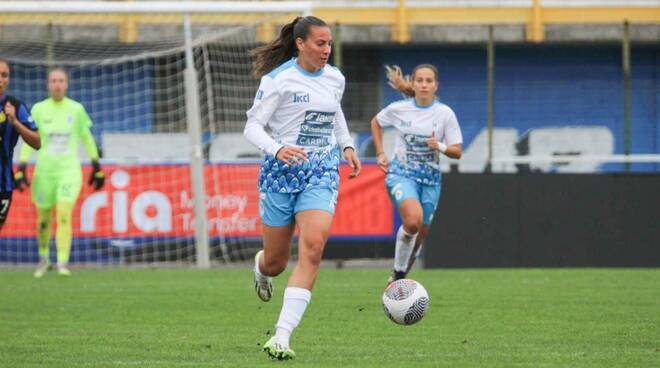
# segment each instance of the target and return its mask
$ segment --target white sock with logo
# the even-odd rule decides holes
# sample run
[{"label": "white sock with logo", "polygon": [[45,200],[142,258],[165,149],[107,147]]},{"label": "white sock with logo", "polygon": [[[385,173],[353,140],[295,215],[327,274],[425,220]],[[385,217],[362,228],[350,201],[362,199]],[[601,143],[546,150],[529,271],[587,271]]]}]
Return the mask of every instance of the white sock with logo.
[{"label": "white sock with logo", "polygon": [[397,232],[396,241],[395,252],[394,267],[393,267],[395,271],[404,272],[406,271],[411,254],[414,248],[414,246],[418,233],[412,234],[407,233],[401,224]]},{"label": "white sock with logo", "polygon": [[311,291],[303,288],[293,287],[287,287],[284,292],[284,300],[280,315],[276,327],[276,331],[275,335],[279,342],[287,346],[289,345],[290,335],[300,322],[311,299]]}]

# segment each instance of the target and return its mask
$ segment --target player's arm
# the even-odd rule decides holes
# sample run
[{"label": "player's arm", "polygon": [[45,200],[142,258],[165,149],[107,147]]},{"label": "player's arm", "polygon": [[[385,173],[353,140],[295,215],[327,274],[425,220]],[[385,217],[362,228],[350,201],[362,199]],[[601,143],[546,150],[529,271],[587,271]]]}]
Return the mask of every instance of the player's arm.
[{"label": "player's arm", "polygon": [[84,108],[80,109],[79,116],[81,123],[80,138],[91,161],[93,169],[88,181],[88,185],[94,186],[94,190],[99,190],[104,186],[105,178],[105,174],[102,170],[99,160],[99,152],[90,128],[92,124],[91,119]]},{"label": "player's arm", "polygon": [[336,115],[334,131],[337,142],[341,149],[344,155],[344,158],[348,161],[349,165],[353,170],[349,177],[352,178],[357,177],[361,171],[361,162],[358,157],[356,152],[354,143],[349,131],[346,120],[341,107],[339,107]]},{"label": "player's arm", "polygon": [[380,169],[386,173],[388,170],[388,159],[384,151],[383,136],[383,127],[393,126],[396,119],[393,106],[389,105],[381,110],[371,121],[371,126],[372,138],[377,157],[377,162]]},{"label": "player's arm", "polygon": [[8,100],[5,105],[4,111],[10,122],[25,142],[35,149],[39,149],[41,147],[41,143],[36,126],[32,121],[27,109],[24,105],[15,106]]},{"label": "player's arm", "polygon": [[280,95],[274,80],[268,76],[261,77],[260,85],[254,100],[253,106],[247,112],[247,121],[243,132],[246,139],[264,153],[271,155],[282,161],[299,163],[307,159],[304,149],[297,147],[286,147],[274,140],[265,130],[267,124],[280,102]]},{"label": "player's arm", "polygon": [[410,76],[403,76],[402,71],[399,66],[395,65],[391,68],[389,65],[385,65],[386,73],[388,80],[388,84],[393,88],[404,94],[406,96],[410,97],[414,97],[414,92],[410,80]]},{"label": "player's arm", "polygon": [[455,114],[450,109],[445,120],[444,129],[444,134],[443,134],[445,142],[437,141],[435,132],[432,133],[432,137],[427,142],[429,148],[439,151],[451,158],[460,159],[462,155],[462,135]]},{"label": "player's arm", "polygon": [[379,168],[383,171],[387,173],[388,160],[384,151],[383,140],[383,129],[379,123],[377,117],[373,117],[371,121],[371,127],[372,139],[374,147],[376,151],[377,161]]}]

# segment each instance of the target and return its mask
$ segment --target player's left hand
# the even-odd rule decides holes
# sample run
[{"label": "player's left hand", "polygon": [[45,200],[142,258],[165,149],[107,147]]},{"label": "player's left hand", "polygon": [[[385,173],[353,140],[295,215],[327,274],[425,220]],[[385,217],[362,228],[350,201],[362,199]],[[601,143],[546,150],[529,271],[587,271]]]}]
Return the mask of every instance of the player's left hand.
[{"label": "player's left hand", "polygon": [[348,162],[353,171],[349,176],[349,178],[354,178],[360,175],[361,169],[361,162],[358,157],[355,151],[352,147],[348,147],[344,149],[344,157]]},{"label": "player's left hand", "polygon": [[7,101],[4,107],[4,111],[5,115],[9,118],[10,123],[15,124],[16,120],[16,109],[11,102]]},{"label": "player's left hand", "polygon": [[27,164],[23,162],[19,164],[17,172],[14,175],[14,188],[18,189],[21,193],[26,188],[30,188],[30,183],[27,177],[26,168]]},{"label": "player's left hand", "polygon": [[101,169],[100,165],[98,161],[92,161],[93,170],[91,175],[90,176],[88,181],[88,185],[93,185],[94,189],[94,190],[98,190],[102,188],[104,184],[105,180],[105,175],[103,171]]}]

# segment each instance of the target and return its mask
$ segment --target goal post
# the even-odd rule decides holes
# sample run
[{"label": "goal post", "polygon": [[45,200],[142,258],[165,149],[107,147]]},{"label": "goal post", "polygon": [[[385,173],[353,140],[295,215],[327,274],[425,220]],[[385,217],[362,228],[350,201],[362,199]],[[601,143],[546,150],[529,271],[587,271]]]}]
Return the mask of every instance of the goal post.
[{"label": "goal post", "polygon": [[[250,73],[249,48],[265,41],[264,34],[274,37],[272,25],[288,22],[296,15],[312,14],[312,3],[307,1],[250,2],[236,1],[159,1],[147,2],[93,1],[89,2],[61,1],[2,1],[0,5],[3,21],[0,43],[0,56],[12,63],[12,77],[8,92],[26,101],[30,106],[46,97],[45,75],[52,66],[64,66],[72,76],[71,98],[81,100],[102,132],[94,134],[105,155],[102,161],[118,168],[108,179],[114,193],[81,193],[79,200],[94,198],[80,205],[80,218],[75,220],[86,243],[72,248],[86,254],[73,255],[73,259],[82,262],[107,261],[113,247],[120,247],[123,263],[127,248],[139,243],[153,250],[136,257],[141,260],[194,261],[199,268],[210,268],[209,221],[219,229],[213,235],[220,248],[219,259],[230,260],[226,239],[241,237],[227,230],[226,219],[207,219],[209,202],[226,200],[221,191],[227,185],[218,181],[223,170],[208,169],[204,162],[224,160],[231,161],[236,157],[222,158],[222,145],[213,143],[228,141],[218,133],[239,133],[246,108],[251,103],[256,82]],[[35,216],[14,209],[8,227],[13,227],[6,239],[13,244],[8,252],[16,252],[0,262],[21,262],[34,259],[34,252],[24,250],[34,242],[29,240],[37,225],[24,220]],[[177,204],[158,202],[169,195],[150,189],[149,180],[178,188],[183,185],[192,195],[180,194],[182,207],[192,205],[192,213],[175,213]],[[153,167],[125,169],[122,165],[129,163],[148,164],[165,162],[160,178],[156,167],[154,176],[141,183],[131,182],[132,171],[141,174]],[[157,223],[162,208],[172,213],[172,217],[184,217],[181,233],[176,232],[171,218]],[[166,166],[173,163],[188,165],[189,187],[178,171]],[[186,244],[169,249],[162,239],[169,237]],[[144,185],[143,191],[135,195],[127,188],[132,185]],[[132,239],[131,227],[149,234]],[[105,41],[109,34],[116,34],[116,41]],[[148,146],[162,146],[156,155]],[[102,213],[107,217],[99,220],[95,215]],[[126,148],[129,140],[136,148]],[[97,251],[109,244],[108,250]]]}]

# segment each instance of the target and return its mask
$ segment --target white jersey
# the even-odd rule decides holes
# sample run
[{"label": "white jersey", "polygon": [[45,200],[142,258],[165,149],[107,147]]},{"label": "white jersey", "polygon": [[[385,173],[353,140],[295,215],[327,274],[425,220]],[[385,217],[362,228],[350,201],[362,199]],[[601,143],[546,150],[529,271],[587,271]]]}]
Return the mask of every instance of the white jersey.
[{"label": "white jersey", "polygon": [[[345,78],[337,68],[328,65],[314,74],[305,70],[293,58],[261,78],[261,82],[251,109],[247,111],[247,122],[243,133],[247,139],[265,153],[274,156],[282,146],[301,146],[308,152],[332,149],[338,144],[342,150],[347,147],[354,147],[340,103],[344,92]],[[271,136],[266,132],[265,127],[270,128]]]},{"label": "white jersey", "polygon": [[[328,188],[334,191],[338,191],[340,151],[348,147],[354,147],[340,103],[344,92],[345,79],[339,70],[329,65],[315,73],[310,73],[299,66],[294,58],[262,77],[252,108],[246,112],[248,118],[244,132],[245,138],[265,153],[260,172],[258,184],[260,192],[295,193],[312,188]],[[300,164],[292,164],[275,159],[276,153],[284,146],[296,146],[304,148],[307,154],[307,160]],[[270,134],[266,132],[266,128],[270,129]]]},{"label": "white jersey", "polygon": [[450,146],[456,144],[462,144],[462,136],[456,116],[450,107],[437,101],[428,106],[418,106],[414,98],[393,102],[378,113],[376,119],[381,127],[394,127],[398,133],[395,139],[394,156],[390,163],[388,171],[395,174],[408,176],[423,184],[438,184],[440,175],[439,162],[439,153],[428,148],[427,141],[435,131],[436,140]]}]

